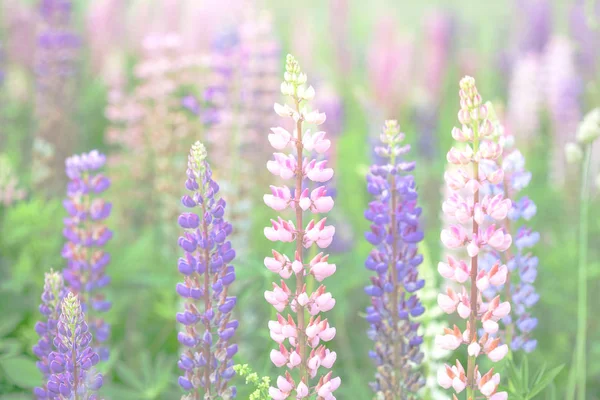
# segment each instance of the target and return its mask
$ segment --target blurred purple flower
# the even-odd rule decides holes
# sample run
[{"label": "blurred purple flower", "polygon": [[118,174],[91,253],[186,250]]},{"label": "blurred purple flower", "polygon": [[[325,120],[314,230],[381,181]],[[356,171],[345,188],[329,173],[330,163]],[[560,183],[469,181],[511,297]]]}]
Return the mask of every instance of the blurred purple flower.
[{"label": "blurred purple flower", "polygon": [[68,215],[64,220],[65,227],[63,233],[67,241],[63,248],[62,255],[68,262],[63,274],[71,292],[79,295],[83,309],[86,313],[89,326],[94,338],[93,347],[103,361],[108,359],[109,351],[104,345],[110,335],[110,325],[98,314],[108,311],[112,304],[107,300],[101,290],[110,283],[110,277],[104,273],[111,256],[103,248],[113,235],[103,221],[111,214],[112,204],[99,197],[110,185],[109,179],[97,171],[105,165],[106,157],[96,150],[66,159],[66,173],[70,180],[67,186],[67,198],[63,203]]},{"label": "blurred purple flower", "polygon": [[33,146],[33,183],[39,190],[49,194],[58,194],[66,184],[62,172],[64,159],[72,153],[77,143],[77,130],[72,119],[75,106],[74,102],[76,91],[74,78],[77,67],[77,55],[80,45],[80,39],[72,30],[72,5],[70,0],[40,0],[38,7],[40,20],[35,51],[36,99],[36,112],[37,126]]},{"label": "blurred purple flower", "polygon": [[553,12],[551,2],[547,0],[516,0],[516,13],[521,22],[518,40],[520,53],[532,53],[541,54],[545,49],[550,39],[553,29],[552,16]]},{"label": "blurred purple flower", "polygon": [[572,141],[575,136],[578,124],[581,119],[581,97],[583,89],[583,84],[575,62],[575,52],[572,44],[567,38],[556,36],[549,43],[542,62],[543,67],[542,74],[542,84],[552,125],[552,153],[550,171],[552,181],[559,185],[565,183],[566,173],[566,164],[564,148],[567,142]]},{"label": "blurred purple flower", "polygon": [[593,28],[592,23],[597,25],[600,18],[600,2],[594,1],[591,7],[588,7],[585,0],[576,0],[571,8],[569,25],[571,36],[574,41],[576,46],[577,62],[579,68],[587,79],[594,79],[598,71],[599,62],[598,49],[600,46],[600,31],[597,26]]}]

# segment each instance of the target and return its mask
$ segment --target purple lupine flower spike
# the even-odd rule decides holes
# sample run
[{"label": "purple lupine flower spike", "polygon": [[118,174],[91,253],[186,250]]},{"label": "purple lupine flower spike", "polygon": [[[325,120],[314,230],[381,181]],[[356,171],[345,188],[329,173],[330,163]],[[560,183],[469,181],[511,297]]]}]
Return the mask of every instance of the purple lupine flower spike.
[{"label": "purple lupine flower spike", "polygon": [[[53,342],[54,338],[57,334],[57,325],[60,314],[60,304],[66,294],[62,274],[53,271],[45,274],[44,290],[41,297],[42,302],[39,308],[40,312],[43,316],[42,320],[37,322],[35,326],[36,331],[40,337],[37,344],[33,348],[33,353],[40,359],[36,364],[44,376],[46,382],[51,375],[49,358],[50,354],[54,349]],[[45,399],[49,397],[45,383],[44,387],[35,387],[34,392],[38,399]]]},{"label": "purple lupine flower spike", "polygon": [[417,206],[417,194],[413,175],[403,174],[414,169],[415,163],[402,161],[401,156],[411,149],[409,145],[401,145],[404,136],[395,120],[386,120],[381,137],[383,145],[375,148],[375,152],[386,161],[373,165],[367,177],[367,189],[374,198],[365,213],[365,218],[371,222],[371,228],[364,236],[374,247],[364,265],[377,274],[371,277],[371,284],[364,289],[371,298],[371,305],[367,309],[367,320],[370,324],[368,335],[376,344],[370,355],[377,367],[376,379],[370,385],[380,398],[412,398],[425,383],[424,377],[416,370],[423,357],[420,347],[423,338],[418,333],[419,324],[411,320],[425,312],[415,292],[424,286],[424,280],[418,280],[417,266],[424,260],[418,252],[417,245],[423,238],[423,233],[419,228],[419,217],[422,209]]},{"label": "purple lupine flower spike", "polygon": [[[539,295],[536,291],[534,285],[537,275],[538,258],[529,251],[539,241],[540,235],[521,223],[528,221],[535,216],[537,209],[535,204],[529,197],[525,196],[518,198],[518,193],[528,186],[531,180],[531,173],[525,169],[525,159],[521,152],[514,147],[514,137],[505,135],[502,165],[504,172],[504,181],[497,185],[487,185],[483,190],[492,195],[502,194],[512,202],[512,206],[505,221],[506,230],[514,236],[514,252],[509,249],[505,254],[508,271],[507,281],[510,286],[492,286],[482,293],[489,301],[501,293],[509,293],[512,303],[511,313],[503,319],[505,328],[499,332],[505,342],[510,342],[512,351],[522,350],[528,353],[534,350],[537,345],[537,340],[532,337],[532,332],[537,325],[538,321],[532,314],[531,309],[539,300]],[[481,262],[482,267],[489,271],[497,262],[501,261],[500,253],[493,251],[483,256]]]},{"label": "purple lupine flower spike", "polygon": [[77,295],[70,292],[61,302],[61,314],[58,321],[56,335],[53,342],[56,350],[49,354],[49,363],[51,374],[47,383],[48,399],[67,400],[77,399],[82,400],[97,400],[96,392],[103,385],[103,379],[101,374],[96,373],[93,367],[99,362],[100,356],[90,348],[92,341],[92,335],[89,330],[82,307]]},{"label": "purple lupine flower spike", "polygon": [[95,150],[89,152],[66,159],[66,174],[70,180],[67,186],[67,197],[63,204],[68,214],[64,221],[65,226],[63,233],[67,241],[62,250],[62,255],[68,262],[63,274],[70,290],[79,295],[94,341],[91,345],[103,361],[108,359],[109,353],[107,348],[103,345],[109,337],[110,327],[100,315],[111,308],[111,302],[107,301],[102,291],[110,282],[110,277],[104,273],[111,256],[103,248],[112,237],[112,233],[103,222],[110,215],[112,204],[99,197],[111,184],[106,176],[97,171],[104,166],[107,157]]},{"label": "purple lupine flower spike", "polygon": [[179,245],[184,251],[184,256],[178,261],[178,269],[184,276],[184,282],[178,284],[176,288],[178,294],[185,299],[185,310],[177,314],[177,321],[185,327],[178,335],[178,340],[186,348],[177,364],[184,374],[179,377],[179,384],[187,393],[181,400],[199,399],[202,393],[208,398],[217,398],[229,399],[236,397],[236,388],[227,384],[234,375],[232,358],[237,352],[237,345],[230,341],[238,326],[238,321],[233,319],[231,313],[236,303],[236,296],[228,296],[228,287],[235,279],[234,267],[230,264],[235,257],[235,252],[227,238],[232,232],[232,226],[223,219],[224,211],[226,205],[224,200],[218,197],[219,186],[212,178],[212,173],[206,158],[206,149],[199,141],[192,146],[188,161],[187,179],[185,187],[194,194],[183,196],[182,203],[185,207],[196,210],[196,212],[183,212],[178,219],[179,224],[185,231],[178,241]]}]

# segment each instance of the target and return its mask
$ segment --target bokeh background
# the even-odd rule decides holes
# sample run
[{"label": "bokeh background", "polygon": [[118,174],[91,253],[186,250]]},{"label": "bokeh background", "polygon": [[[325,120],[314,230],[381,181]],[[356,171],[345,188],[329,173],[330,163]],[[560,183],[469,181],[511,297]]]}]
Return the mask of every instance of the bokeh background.
[{"label": "bokeh background", "polygon": [[[31,388],[41,382],[31,349],[37,338],[34,327],[45,270],[63,268],[62,201],[65,192],[64,157],[97,148],[109,155],[106,172],[114,182],[105,197],[115,205],[108,223],[115,233],[108,247],[113,259],[106,272],[113,280],[106,293],[114,305],[106,317],[112,326],[110,361],[101,368],[106,377],[102,395],[108,399],[175,399],[181,394],[177,386],[178,328],[174,317],[180,304],[174,288],[180,277],[176,271],[179,198],[184,192],[186,151],[195,139],[206,143],[213,168],[227,198],[229,219],[235,224],[237,317],[240,321],[238,363],[248,363],[260,374],[276,377],[268,355],[272,345],[266,324],[275,314],[262,295],[274,278],[261,262],[272,248],[261,233],[272,214],[261,201],[271,179],[265,168],[270,150],[266,139],[268,128],[278,123],[271,104],[280,100],[279,87],[286,53],[295,54],[317,92],[316,106],[327,113],[326,131],[335,139],[331,159],[335,167],[336,208],[331,218],[338,232],[331,254],[339,272],[327,282],[338,303],[329,316],[339,332],[333,346],[339,355],[335,370],[343,380],[338,399],[371,399],[368,382],[373,373],[363,312],[369,301],[363,291],[370,273],[362,266],[370,247],[362,236],[368,225],[362,214],[369,200],[365,187],[365,175],[372,158],[371,146],[386,118],[398,119],[413,149],[426,237],[420,248],[426,257],[420,273],[428,280],[422,295],[428,310],[423,318],[428,342],[448,319],[438,313],[435,297],[442,282],[435,269],[441,256],[440,213],[445,155],[452,143],[451,128],[458,123],[458,81],[464,74],[475,76],[483,99],[493,101],[534,176],[526,192],[537,204],[538,213],[530,225],[542,235],[534,251],[539,258],[536,350],[527,357],[533,366],[566,364],[554,384],[537,398],[562,399],[575,341],[577,287],[576,283],[579,167],[566,164],[562,146],[575,138],[576,126],[586,111],[600,104],[600,2],[587,0],[425,1],[418,2],[338,0],[270,1],[218,0],[0,0],[0,400],[30,399]],[[588,399],[600,399],[600,203],[597,186],[593,191],[590,223],[588,361]],[[600,172],[600,153],[595,148],[592,169],[593,178]],[[241,400],[249,395],[242,382],[237,382]],[[425,399],[444,398],[427,389]],[[436,359],[453,356],[428,353]],[[431,379],[436,373],[424,368]]]}]

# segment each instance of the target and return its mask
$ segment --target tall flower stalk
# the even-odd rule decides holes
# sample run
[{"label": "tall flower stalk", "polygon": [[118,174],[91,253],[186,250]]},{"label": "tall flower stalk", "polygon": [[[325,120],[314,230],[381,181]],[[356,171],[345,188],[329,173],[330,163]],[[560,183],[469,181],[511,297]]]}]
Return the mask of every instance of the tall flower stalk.
[{"label": "tall flower stalk", "polygon": [[367,189],[375,198],[370,204],[364,215],[371,223],[371,228],[366,234],[366,239],[376,247],[371,252],[365,264],[368,269],[378,274],[370,278],[372,283],[364,289],[371,298],[371,305],[367,309],[367,320],[370,324],[369,336],[375,343],[375,348],[370,353],[377,367],[376,380],[371,385],[378,398],[393,400],[417,398],[416,393],[426,382],[417,367],[424,357],[419,347],[424,339],[418,334],[419,324],[411,320],[424,313],[424,309],[415,293],[424,286],[424,281],[417,278],[417,267],[424,259],[418,252],[417,243],[423,239],[423,233],[419,228],[419,217],[422,209],[417,206],[417,193],[413,175],[403,174],[414,169],[416,163],[403,161],[400,157],[410,150],[410,145],[401,145],[404,137],[396,120],[387,120],[380,138],[382,145],[375,148],[375,152],[386,161],[372,166],[367,177]]},{"label": "tall flower stalk", "polygon": [[176,288],[178,294],[185,300],[184,311],[177,314],[177,321],[186,328],[178,334],[178,341],[186,347],[177,365],[184,373],[179,378],[179,384],[187,392],[181,400],[220,399],[230,399],[236,397],[236,388],[229,385],[229,380],[235,375],[232,358],[237,353],[238,347],[231,340],[238,326],[238,321],[233,319],[231,314],[236,302],[236,297],[227,295],[229,286],[235,279],[234,267],[230,264],[236,256],[227,238],[232,232],[232,226],[223,219],[226,203],[218,197],[219,186],[212,178],[212,172],[206,158],[206,150],[200,142],[196,142],[191,149],[188,160],[186,188],[194,194],[183,196],[181,204],[197,212],[183,212],[177,222],[186,231],[179,239],[178,243],[185,253],[178,263],[178,269],[184,276],[184,282],[178,284]]},{"label": "tall flower stalk", "polygon": [[93,368],[99,361],[99,355],[91,349],[92,336],[88,329],[80,302],[77,296],[70,292],[61,303],[61,311],[57,326],[57,331],[53,342],[56,350],[49,354],[49,362],[51,373],[47,383],[48,398],[59,400],[97,400],[96,392],[103,384],[103,376],[95,372]]},{"label": "tall flower stalk", "polygon": [[578,266],[578,310],[577,333],[573,363],[567,387],[567,400],[574,400],[576,394],[578,400],[586,400],[587,366],[586,358],[588,318],[588,273],[587,258],[588,250],[590,179],[590,171],[592,147],[600,137],[600,108],[596,108],[587,114],[579,125],[577,133],[577,143],[569,143],[565,149],[567,159],[582,161],[580,200]]},{"label": "tall flower stalk", "polygon": [[[277,387],[271,387],[269,393],[274,400],[286,399],[295,392],[295,398],[302,399],[315,395],[318,400],[335,400],[333,393],[341,383],[340,377],[332,378],[332,370],[319,376],[319,368],[331,369],[336,359],[336,353],[326,348],[321,342],[328,342],[334,338],[336,331],[320,313],[331,310],[336,302],[322,284],[313,292],[307,291],[307,281],[313,279],[320,282],[334,273],[337,266],[328,262],[328,256],[320,252],[309,261],[304,254],[315,244],[322,249],[326,248],[332,243],[335,227],[326,225],[326,219],[305,221],[304,212],[309,211],[316,214],[329,212],[333,207],[333,200],[323,185],[311,191],[304,188],[307,179],[313,182],[325,183],[333,177],[333,170],[327,167],[327,162],[303,156],[305,150],[324,154],[330,146],[330,141],[325,138],[325,131],[312,133],[304,128],[304,123],[321,125],[327,116],[317,110],[309,111],[307,103],[314,98],[315,92],[312,86],[306,87],[307,78],[293,55],[287,55],[286,70],[281,88],[282,93],[292,101],[294,106],[275,104],[274,110],[279,116],[291,118],[295,126],[291,133],[281,127],[273,128],[268,140],[276,150],[293,149],[293,154],[274,153],[274,159],[267,163],[268,171],[283,179],[296,181],[293,191],[287,186],[271,186],[271,193],[264,196],[265,203],[275,211],[294,210],[295,222],[279,217],[263,230],[268,240],[296,244],[293,260],[273,249],[273,257],[265,257],[265,266],[282,277],[281,284],[273,283],[273,291],[265,291],[265,298],[278,311],[277,320],[268,322],[271,338],[278,344],[278,348],[271,351],[270,358],[277,367],[287,366],[288,370],[277,378]],[[295,281],[291,288],[286,282],[293,274]],[[290,313],[286,317],[283,313],[286,308]]]},{"label": "tall flower stalk", "polygon": [[45,380],[43,387],[35,387],[34,392],[38,399],[44,399],[48,398],[49,394],[47,390],[46,383],[51,374],[49,355],[55,349],[53,341],[57,334],[58,322],[61,312],[61,303],[66,294],[62,274],[53,271],[45,274],[44,290],[41,297],[42,301],[39,310],[43,317],[42,321],[38,321],[35,326],[36,331],[40,337],[37,344],[33,347],[33,352],[40,359],[36,364],[43,375]]},{"label": "tall flower stalk", "polygon": [[110,185],[109,179],[99,171],[104,165],[107,158],[96,150],[66,159],[66,174],[70,180],[67,186],[67,198],[62,202],[69,216],[65,220],[63,234],[67,240],[61,254],[68,262],[63,274],[69,290],[78,295],[94,340],[92,346],[102,360],[108,360],[109,350],[103,345],[110,335],[110,327],[101,314],[110,310],[111,302],[106,299],[103,290],[110,282],[110,277],[105,274],[106,267],[110,261],[110,255],[103,248],[112,237],[112,231],[106,226],[104,221],[111,213],[112,205],[100,196]]},{"label": "tall flower stalk", "polygon": [[[456,311],[462,319],[468,320],[464,331],[455,325],[452,329],[446,328],[443,334],[436,337],[436,343],[444,349],[455,350],[463,344],[467,346],[468,362],[466,371],[458,359],[453,367],[446,365],[438,371],[438,383],[446,389],[452,387],[457,394],[466,389],[466,400],[475,400],[479,393],[487,399],[496,400],[507,400],[507,393],[497,391],[501,376],[492,368],[482,376],[476,360],[480,354],[486,354],[491,361],[498,362],[508,353],[508,346],[501,343],[499,338],[493,336],[499,329],[498,321],[510,313],[510,302],[500,302],[500,295],[485,303],[480,294],[491,286],[500,286],[506,283],[508,268],[498,262],[488,271],[479,268],[478,257],[481,250],[492,249],[502,253],[510,247],[512,239],[502,226],[497,228],[496,223],[501,224],[510,210],[511,202],[502,195],[480,197],[480,188],[487,183],[496,185],[503,181],[504,174],[497,161],[502,153],[502,147],[495,139],[495,130],[488,118],[488,109],[482,102],[473,78],[465,77],[460,82],[460,109],[458,117],[463,129],[453,128],[452,135],[454,139],[465,144],[459,148],[451,148],[447,155],[448,162],[457,168],[445,173],[446,183],[451,193],[442,206],[444,213],[456,222],[441,232],[441,240],[448,249],[468,253],[470,264],[449,254],[447,261],[438,263],[438,270],[442,276],[460,284],[456,292],[450,285],[445,292],[438,296],[438,304],[448,315]],[[481,336],[478,331],[480,325],[484,329]]]}]

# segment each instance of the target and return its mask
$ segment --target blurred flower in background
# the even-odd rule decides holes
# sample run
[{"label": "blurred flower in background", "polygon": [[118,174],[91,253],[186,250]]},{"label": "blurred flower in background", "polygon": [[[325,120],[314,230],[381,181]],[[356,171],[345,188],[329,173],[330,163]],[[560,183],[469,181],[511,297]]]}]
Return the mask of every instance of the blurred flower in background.
[{"label": "blurred flower in background", "polygon": [[78,55],[80,48],[80,38],[72,28],[72,4],[70,0],[41,0],[38,4],[38,20],[39,28],[36,41],[34,67],[36,78],[36,99],[35,106],[37,123],[32,156],[33,183],[36,189],[49,195],[55,194],[66,183],[62,171],[65,158],[74,152],[78,137],[78,130],[73,119],[77,86],[76,82]]}]

